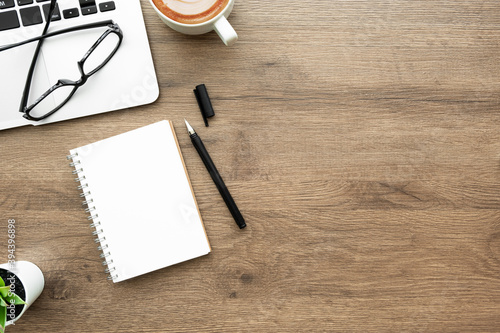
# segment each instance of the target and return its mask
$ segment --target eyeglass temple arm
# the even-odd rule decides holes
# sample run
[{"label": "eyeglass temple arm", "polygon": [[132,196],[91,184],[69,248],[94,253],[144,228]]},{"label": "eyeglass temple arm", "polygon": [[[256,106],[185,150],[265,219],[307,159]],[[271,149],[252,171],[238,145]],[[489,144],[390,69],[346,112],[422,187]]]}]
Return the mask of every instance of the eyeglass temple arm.
[{"label": "eyeglass temple arm", "polygon": [[55,36],[76,31],[95,28],[101,27],[114,24],[114,20],[106,20],[104,21],[96,22],[63,29],[49,33],[45,33],[39,36],[35,37],[13,44],[11,44],[0,47],[0,52],[3,51],[20,46],[36,41]]},{"label": "eyeglass temple arm", "polygon": [[[41,47],[45,39],[39,39],[34,54],[27,76],[26,83],[23,92],[19,109],[20,112],[24,112],[24,107],[25,109],[29,96],[29,92],[31,85],[33,74],[38,57]],[[46,23],[42,32],[42,36],[46,34],[50,24],[52,15],[55,7],[57,0],[51,0],[47,17]]]}]

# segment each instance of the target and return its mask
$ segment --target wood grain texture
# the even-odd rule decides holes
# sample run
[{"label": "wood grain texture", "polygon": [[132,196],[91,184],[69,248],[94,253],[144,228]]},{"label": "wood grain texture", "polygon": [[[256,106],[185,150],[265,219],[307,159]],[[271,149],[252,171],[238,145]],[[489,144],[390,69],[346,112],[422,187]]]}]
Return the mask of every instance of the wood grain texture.
[{"label": "wood grain texture", "polygon": [[[329,331],[492,332],[500,330],[500,15],[500,2],[493,0],[469,0],[277,1],[237,0],[230,20],[241,38],[234,47],[226,48],[214,33],[198,36],[184,36],[169,29],[158,19],[147,1],[141,0],[161,92],[159,100],[150,105],[39,127],[24,127],[0,132],[0,248],[6,261],[7,219],[17,219],[17,258],[36,262],[46,274],[46,286],[42,295],[11,332],[324,332]],[[173,120],[213,251],[210,255],[117,284],[107,282],[65,156],[70,149],[164,119]],[[239,231],[183,129],[184,117],[198,130],[249,226]],[[216,114],[205,129],[192,90],[197,84],[206,83]],[[138,229],[136,249],[147,254],[147,230]]]}]

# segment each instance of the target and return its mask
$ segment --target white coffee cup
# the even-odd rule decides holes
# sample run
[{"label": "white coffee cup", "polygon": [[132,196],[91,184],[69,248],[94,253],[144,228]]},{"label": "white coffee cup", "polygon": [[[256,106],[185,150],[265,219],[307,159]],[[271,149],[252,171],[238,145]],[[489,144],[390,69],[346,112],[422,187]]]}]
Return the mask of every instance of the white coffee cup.
[{"label": "white coffee cup", "polygon": [[233,8],[235,0],[230,0],[224,9],[216,16],[205,22],[194,24],[187,24],[178,22],[164,15],[155,5],[152,0],[149,0],[155,11],[166,25],[179,32],[190,35],[199,35],[215,30],[226,46],[232,46],[238,39],[238,35],[230,24],[227,19]]}]

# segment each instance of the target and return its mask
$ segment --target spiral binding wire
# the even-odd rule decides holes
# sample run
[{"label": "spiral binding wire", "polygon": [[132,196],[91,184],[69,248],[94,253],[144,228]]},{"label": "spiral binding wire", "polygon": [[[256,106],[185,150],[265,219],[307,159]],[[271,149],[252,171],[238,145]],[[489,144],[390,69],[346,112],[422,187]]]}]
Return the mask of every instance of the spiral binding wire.
[{"label": "spiral binding wire", "polygon": [[88,184],[84,182],[86,178],[83,174],[83,168],[79,166],[81,163],[78,159],[78,153],[66,156],[68,160],[72,160],[69,166],[76,169],[72,171],[73,175],[79,176],[73,180],[81,185],[76,187],[83,192],[79,196],[85,199],[81,204],[88,207],[84,211],[90,215],[86,218],[90,221],[94,221],[89,226],[95,230],[91,234],[97,237],[94,239],[95,243],[100,244],[97,248],[101,251],[100,258],[105,260],[101,263],[108,268],[104,270],[108,275],[107,279],[112,280],[118,277],[116,273],[116,268],[112,265],[114,261],[110,258],[111,254],[108,244],[104,242],[107,240],[103,235],[104,232],[102,228],[97,229],[102,225],[98,219],[99,217],[96,207],[92,205],[94,201],[91,197],[91,192],[88,188]]}]

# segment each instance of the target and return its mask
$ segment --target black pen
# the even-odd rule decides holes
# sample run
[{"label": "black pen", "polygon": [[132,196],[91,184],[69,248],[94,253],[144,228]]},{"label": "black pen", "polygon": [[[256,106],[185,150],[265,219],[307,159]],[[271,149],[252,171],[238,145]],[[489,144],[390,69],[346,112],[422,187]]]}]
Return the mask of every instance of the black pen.
[{"label": "black pen", "polygon": [[246,224],[244,219],[225,184],[224,183],[213,162],[204,145],[201,139],[187,121],[185,119],[185,123],[192,142],[202,160],[210,174],[215,184],[239,228],[242,229],[246,227]]}]

